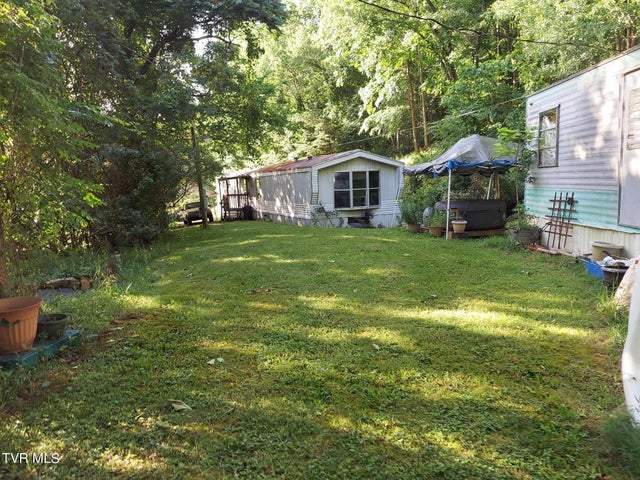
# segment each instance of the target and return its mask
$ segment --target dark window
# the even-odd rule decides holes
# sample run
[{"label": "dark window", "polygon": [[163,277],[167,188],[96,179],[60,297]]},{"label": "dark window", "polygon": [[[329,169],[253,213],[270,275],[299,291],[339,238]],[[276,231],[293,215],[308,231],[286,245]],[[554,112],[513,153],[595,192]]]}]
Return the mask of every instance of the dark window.
[{"label": "dark window", "polygon": [[380,188],[379,171],[355,171],[351,172],[334,172],[334,208],[365,208],[373,206],[379,206]]},{"label": "dark window", "polygon": [[350,173],[348,172],[336,172],[334,175],[334,208],[348,208],[351,206]]}]

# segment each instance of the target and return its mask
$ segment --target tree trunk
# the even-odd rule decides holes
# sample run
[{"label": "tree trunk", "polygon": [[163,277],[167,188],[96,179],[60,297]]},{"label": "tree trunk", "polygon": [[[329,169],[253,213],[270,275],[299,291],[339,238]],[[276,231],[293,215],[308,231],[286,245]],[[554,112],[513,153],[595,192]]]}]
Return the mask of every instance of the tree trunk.
[{"label": "tree trunk", "polygon": [[410,62],[408,59],[406,62],[407,69],[408,91],[408,96],[411,119],[412,129],[413,144],[415,152],[419,152],[419,144],[417,134],[417,120],[415,103],[414,92],[413,90],[414,86],[413,77],[411,71],[411,67]]},{"label": "tree trunk", "polygon": [[4,219],[2,213],[0,213],[0,298],[10,296],[12,292],[12,288],[8,270],[8,265],[11,259],[11,254],[5,238]]},{"label": "tree trunk", "polygon": [[202,169],[196,137],[195,128],[192,124],[191,129],[191,136],[194,162],[196,173],[199,194],[200,208],[200,213],[202,220],[202,228],[207,229],[208,227],[208,218],[207,214],[208,206],[208,201],[204,187],[202,176]]},{"label": "tree trunk", "polygon": [[417,50],[418,59],[419,75],[419,80],[420,84],[419,88],[421,107],[422,118],[423,128],[423,146],[425,150],[429,147],[428,134],[428,122],[426,102],[423,86],[424,84],[424,80],[422,62],[421,53],[420,48],[418,43]]}]

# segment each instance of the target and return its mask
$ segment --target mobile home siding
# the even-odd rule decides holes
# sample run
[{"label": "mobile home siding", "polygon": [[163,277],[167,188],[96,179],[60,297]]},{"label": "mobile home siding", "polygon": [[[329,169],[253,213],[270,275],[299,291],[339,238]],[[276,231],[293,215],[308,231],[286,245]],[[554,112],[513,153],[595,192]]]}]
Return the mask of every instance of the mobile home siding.
[{"label": "mobile home siding", "polygon": [[378,171],[380,180],[379,191],[380,205],[368,208],[339,209],[338,213],[342,220],[342,224],[346,226],[350,217],[361,218],[366,210],[374,217],[370,218],[371,225],[389,227],[397,225],[399,212],[398,200],[403,184],[402,163],[391,159],[360,150],[346,152],[269,166],[247,173],[249,177],[248,193],[257,218],[298,225],[312,225],[317,218],[316,210],[321,204],[327,212],[335,210],[334,199],[334,173],[348,171]]},{"label": "mobile home siding", "polygon": [[[363,158],[359,158],[323,169],[318,169],[318,201],[329,210],[335,209],[334,200],[333,180],[335,172],[348,171],[380,171],[380,205],[369,209],[373,215],[371,222],[374,226],[380,225],[390,227],[398,224],[397,218],[399,214],[398,199],[403,183],[403,178],[398,168]],[[363,215],[363,209],[340,209],[342,218],[355,217]]]},{"label": "mobile home siding", "polygon": [[310,207],[311,203],[311,170],[301,171],[302,172],[272,173],[264,174],[253,180],[256,184],[257,196],[254,207],[260,218],[267,218],[284,223],[293,223],[299,225],[304,225],[308,223],[311,217]]},{"label": "mobile home siding", "polygon": [[[622,124],[622,84],[625,73],[640,66],[640,50],[636,49],[625,55],[608,60],[588,70],[531,95],[527,99],[527,126],[537,130],[540,112],[558,107],[558,167],[540,167],[533,165],[529,172],[533,182],[526,185],[525,202],[530,213],[540,218],[541,225],[549,213],[550,201],[556,192],[575,192],[576,206],[576,227],[568,249],[574,253],[581,251],[594,240],[603,240],[603,230],[615,230],[619,241],[640,230],[618,226],[619,186],[618,170],[621,158]],[[627,253],[638,255],[640,251],[629,245]],[[616,234],[604,235],[616,239]]]}]

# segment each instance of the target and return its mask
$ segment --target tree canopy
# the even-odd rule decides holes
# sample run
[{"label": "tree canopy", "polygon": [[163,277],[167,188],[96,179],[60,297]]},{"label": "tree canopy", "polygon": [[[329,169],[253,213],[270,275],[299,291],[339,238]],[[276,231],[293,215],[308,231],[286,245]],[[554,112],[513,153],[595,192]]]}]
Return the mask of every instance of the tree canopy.
[{"label": "tree canopy", "polygon": [[[169,226],[171,208],[197,172],[211,177],[224,166],[230,168],[357,148],[398,156],[427,151],[472,133],[495,135],[500,128],[523,129],[524,95],[636,44],[640,0],[365,0],[206,0],[34,0],[7,0],[0,2],[0,297],[16,289],[19,258],[42,247],[57,250],[94,245],[148,244]],[[194,155],[190,132],[192,128],[200,142],[200,155]]]},{"label": "tree canopy", "polygon": [[[310,152],[319,145],[352,144],[373,145],[395,155],[427,149],[434,142],[448,143],[471,133],[495,135],[500,127],[523,128],[524,95],[636,44],[639,0],[578,0],[529,2],[524,0],[305,0],[298,2],[298,14],[290,18],[280,39],[268,46],[266,55],[275,58],[269,63],[274,78],[291,110],[290,119],[299,129],[287,139],[303,143]],[[339,125],[348,125],[359,134],[345,139],[334,129]],[[340,112],[327,129],[321,127],[335,112]]]}]

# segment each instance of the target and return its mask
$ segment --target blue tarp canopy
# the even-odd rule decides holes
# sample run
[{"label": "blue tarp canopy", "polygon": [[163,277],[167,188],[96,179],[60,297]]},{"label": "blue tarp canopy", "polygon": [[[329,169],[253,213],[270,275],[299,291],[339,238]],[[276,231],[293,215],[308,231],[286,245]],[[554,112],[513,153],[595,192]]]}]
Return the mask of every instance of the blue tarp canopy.
[{"label": "blue tarp canopy", "polygon": [[516,164],[515,154],[506,155],[498,150],[497,143],[514,148],[515,144],[505,144],[496,139],[475,134],[459,141],[439,157],[432,161],[413,166],[404,167],[404,174],[410,176],[426,174],[436,177],[449,174],[468,175],[475,173],[490,177],[493,173],[503,173]]},{"label": "blue tarp canopy", "polygon": [[[452,175],[469,175],[476,173],[490,177],[489,192],[491,188],[491,182],[493,173],[503,173],[516,164],[516,157],[517,145],[512,143],[504,144],[496,139],[475,134],[458,141],[452,147],[439,157],[432,161],[417,165],[404,167],[404,174],[410,176],[426,174],[436,177],[443,175],[448,175],[446,238],[449,239],[449,228],[451,193]],[[510,148],[514,153],[506,156],[498,146],[499,143]]]}]

